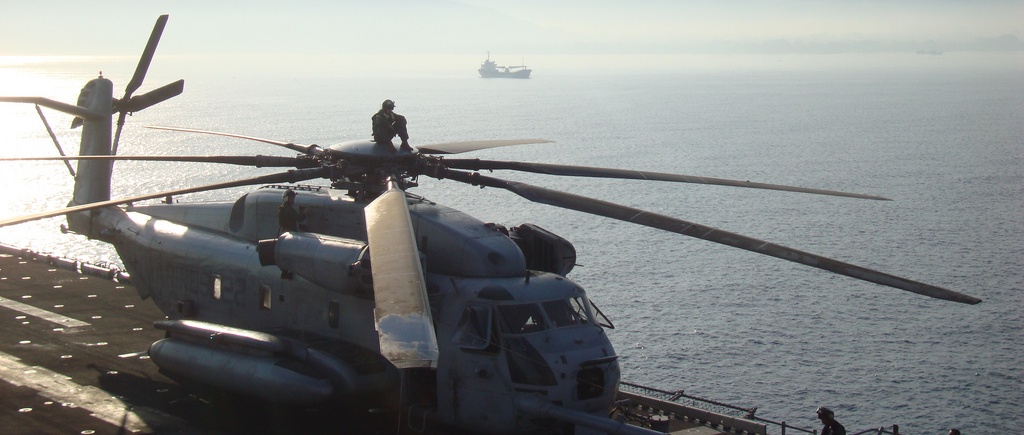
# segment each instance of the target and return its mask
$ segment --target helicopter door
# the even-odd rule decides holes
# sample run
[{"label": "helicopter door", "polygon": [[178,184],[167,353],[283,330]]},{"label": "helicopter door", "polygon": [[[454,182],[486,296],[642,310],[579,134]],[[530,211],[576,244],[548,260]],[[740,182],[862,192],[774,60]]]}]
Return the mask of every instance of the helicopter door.
[{"label": "helicopter door", "polygon": [[478,304],[470,304],[464,310],[452,339],[452,342],[464,350],[485,351],[494,346],[491,337],[491,310],[489,306]]},{"label": "helicopter door", "polygon": [[515,410],[508,405],[508,394],[498,362],[499,350],[495,337],[493,309],[489,304],[470,303],[463,310],[450,342],[459,349],[451,360],[452,364],[442,365],[438,370],[438,415],[442,421],[457,422],[480,431],[495,427],[509,427],[514,424]]}]

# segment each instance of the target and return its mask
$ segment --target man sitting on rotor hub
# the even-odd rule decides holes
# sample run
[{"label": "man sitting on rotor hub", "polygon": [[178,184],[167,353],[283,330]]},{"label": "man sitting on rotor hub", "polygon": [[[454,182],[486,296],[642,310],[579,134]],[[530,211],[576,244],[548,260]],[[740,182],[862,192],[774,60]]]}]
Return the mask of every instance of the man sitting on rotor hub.
[{"label": "man sitting on rotor hub", "polygon": [[395,105],[394,101],[388,99],[383,102],[380,110],[372,116],[373,139],[375,143],[389,145],[393,151],[395,149],[392,139],[397,135],[402,139],[401,148],[404,151],[412,151],[412,147],[408,143],[407,121],[405,117],[393,112]]}]

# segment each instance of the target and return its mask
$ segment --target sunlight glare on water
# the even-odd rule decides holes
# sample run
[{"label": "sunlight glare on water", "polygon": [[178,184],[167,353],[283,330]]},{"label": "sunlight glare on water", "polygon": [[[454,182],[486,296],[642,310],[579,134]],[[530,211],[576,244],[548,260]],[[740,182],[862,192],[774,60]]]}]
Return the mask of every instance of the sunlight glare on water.
[{"label": "sunlight glare on water", "polygon": [[[22,56],[18,57],[0,57],[0,96],[15,97],[41,97],[67,104],[76,104],[79,92],[87,81],[98,76],[103,67],[124,65],[128,58],[106,57],[55,56]],[[4,200],[0,202],[0,217],[11,217],[64,207],[70,199],[73,180],[65,165],[58,161],[45,162],[22,162],[4,163],[0,175],[0,184],[4,189]],[[0,103],[0,146],[7,157],[54,156],[60,155],[34,105],[30,103]],[[5,243],[32,248],[45,252],[58,252],[71,256],[97,253],[98,243],[80,240],[68,245],[68,237],[57,231],[64,218],[50,218],[13,227],[0,228],[0,237]],[[39,107],[65,154],[77,155],[81,129],[69,129],[73,116],[45,107]],[[108,250],[96,256],[96,262],[112,262],[116,258]]]}]

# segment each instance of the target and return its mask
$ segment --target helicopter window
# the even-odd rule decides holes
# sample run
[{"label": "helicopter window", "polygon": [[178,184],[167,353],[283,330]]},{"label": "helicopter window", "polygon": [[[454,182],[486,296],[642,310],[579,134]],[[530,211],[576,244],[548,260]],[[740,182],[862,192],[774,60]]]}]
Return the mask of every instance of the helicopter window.
[{"label": "helicopter window", "polygon": [[508,305],[498,306],[501,314],[503,332],[511,334],[520,334],[536,332],[546,329],[545,322],[538,304],[532,304]]},{"label": "helicopter window", "polygon": [[270,287],[266,285],[262,285],[260,288],[260,310],[271,310],[272,292]]},{"label": "helicopter window", "polygon": [[461,347],[466,349],[479,350],[484,350],[488,348],[490,344],[489,340],[491,333],[491,311],[488,306],[482,305],[471,304],[464,310],[460,319],[455,333],[452,338],[452,342]]},{"label": "helicopter window", "polygon": [[587,309],[584,303],[578,297],[565,300],[548,301],[541,303],[554,328],[590,323]]},{"label": "helicopter window", "polygon": [[518,384],[552,386],[557,384],[556,377],[551,367],[535,346],[534,347],[526,337],[504,337],[503,342],[506,352],[509,374],[512,382]]},{"label": "helicopter window", "polygon": [[328,322],[330,327],[336,329],[338,328],[340,315],[340,304],[336,301],[330,301],[328,309]]},{"label": "helicopter window", "polygon": [[218,275],[212,275],[212,295],[214,299],[219,300],[221,299],[222,291],[222,286],[221,277]]}]

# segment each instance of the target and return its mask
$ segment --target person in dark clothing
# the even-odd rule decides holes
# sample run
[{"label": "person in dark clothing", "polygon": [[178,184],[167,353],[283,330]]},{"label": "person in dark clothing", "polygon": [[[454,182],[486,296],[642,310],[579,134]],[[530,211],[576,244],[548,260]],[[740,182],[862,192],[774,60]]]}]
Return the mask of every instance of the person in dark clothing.
[{"label": "person in dark clothing", "polygon": [[294,207],[294,200],[296,193],[289,188],[284,194],[282,203],[279,207],[279,234],[291,231],[297,231],[298,227],[298,223],[306,218],[306,212],[304,208],[297,210]]},{"label": "person in dark clothing", "polygon": [[407,151],[413,150],[408,141],[409,137],[407,129],[407,121],[405,117],[394,112],[395,104],[393,100],[385,100],[382,104],[381,109],[371,117],[372,123],[372,132],[374,143],[389,145],[394,150],[394,145],[392,139],[397,135],[401,140],[401,149]]},{"label": "person in dark clothing", "polygon": [[835,420],[833,411],[826,407],[823,406],[816,409],[817,415],[824,425],[820,433],[822,435],[846,435],[845,427]]}]

